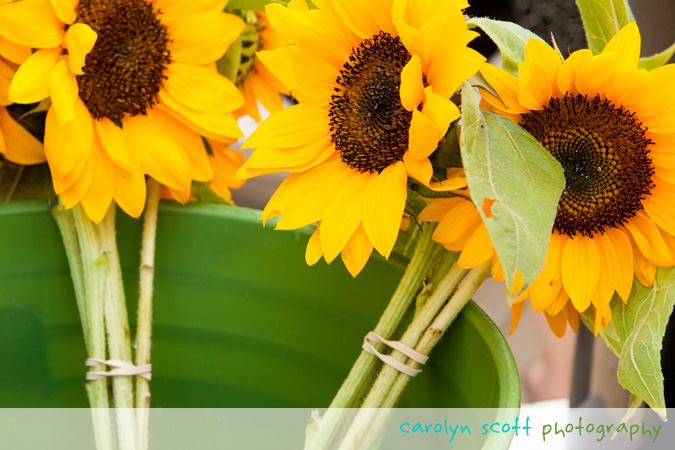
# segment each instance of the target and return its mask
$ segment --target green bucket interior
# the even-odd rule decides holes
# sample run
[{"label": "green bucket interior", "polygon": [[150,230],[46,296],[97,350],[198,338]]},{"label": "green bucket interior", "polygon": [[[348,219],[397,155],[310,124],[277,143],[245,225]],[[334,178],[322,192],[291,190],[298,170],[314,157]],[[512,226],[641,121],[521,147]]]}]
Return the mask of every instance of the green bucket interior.
[{"label": "green bucket interior", "polygon": [[[213,205],[179,205],[164,202],[160,209],[157,243],[152,348],[153,377],[151,386],[153,407],[327,407],[360,351],[364,335],[374,327],[403,273],[403,267],[373,256],[360,276],[352,278],[338,259],[329,266],[322,262],[308,268],[303,255],[311,230],[275,231],[258,221],[259,211]],[[83,386],[86,354],[66,258],[58,230],[44,200],[0,204],[0,368],[0,407],[87,407],[87,400]],[[410,384],[399,406],[424,408],[497,407],[519,407],[520,395],[517,369],[507,343],[490,319],[471,302],[451,326],[422,372]],[[132,327],[136,312],[141,222],[118,213],[118,242]]]}]

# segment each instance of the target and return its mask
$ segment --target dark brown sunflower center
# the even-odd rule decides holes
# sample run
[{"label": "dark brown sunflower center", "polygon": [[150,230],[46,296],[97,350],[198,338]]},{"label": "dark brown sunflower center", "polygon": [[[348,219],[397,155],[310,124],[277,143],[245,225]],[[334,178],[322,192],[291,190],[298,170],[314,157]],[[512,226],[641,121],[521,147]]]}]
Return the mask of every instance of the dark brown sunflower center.
[{"label": "dark brown sunflower center", "polygon": [[157,100],[157,95],[165,78],[163,73],[170,61],[170,54],[167,48],[168,41],[166,28],[158,19],[159,11],[155,10],[150,2],[143,0],[80,0],[77,10],[78,17],[77,21],[88,25],[98,34],[95,46],[85,59],[84,74],[77,77],[80,96],[95,119],[106,117],[113,120],[120,120],[127,115],[132,116],[145,113]]},{"label": "dark brown sunflower center", "polygon": [[653,186],[652,179],[654,172],[649,153],[650,140],[645,135],[646,130],[631,112],[597,96],[592,98],[581,95],[568,95],[560,99],[552,99],[543,110],[530,112],[522,116],[521,125],[543,144],[562,165],[566,181],[566,186],[559,202],[554,227],[558,232],[573,236],[578,233],[588,236],[623,224],[642,208],[642,201]]},{"label": "dark brown sunflower center", "polygon": [[393,163],[401,160],[408,146],[408,136],[412,113],[403,108],[400,99],[401,70],[412,57],[398,37],[392,37],[389,33],[382,32],[372,38],[366,40],[353,51],[337,79],[337,94],[333,95],[330,105],[330,123],[333,141],[341,156],[341,160],[351,168],[357,169],[361,172],[380,172]]}]

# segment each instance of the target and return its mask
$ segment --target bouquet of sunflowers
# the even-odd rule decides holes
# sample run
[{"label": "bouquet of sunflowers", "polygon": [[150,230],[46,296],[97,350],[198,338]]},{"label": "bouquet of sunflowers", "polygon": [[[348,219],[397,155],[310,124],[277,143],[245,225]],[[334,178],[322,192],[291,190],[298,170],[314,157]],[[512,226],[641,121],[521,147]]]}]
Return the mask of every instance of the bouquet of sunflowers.
[{"label": "bouquet of sunflowers", "polygon": [[[661,343],[675,299],[670,289],[675,283],[675,176],[675,65],[666,64],[675,49],[640,58],[640,33],[626,0],[578,0],[589,48],[571,53],[511,22],[464,15],[470,5],[463,0],[296,0],[286,1],[219,0],[0,0],[0,148],[6,163],[21,167],[8,199],[32,165],[47,162],[49,171],[36,178],[51,185],[52,211],[65,243],[91,368],[86,386],[92,408],[98,450],[147,448],[154,245],[160,196],[180,202],[205,201],[232,204],[229,189],[240,187],[247,178],[290,171],[260,215],[263,223],[278,216],[276,230],[315,227],[304,254],[308,265],[340,259],[355,278],[375,252],[383,257],[402,252],[410,261],[394,295],[326,414],[313,416],[307,428],[306,449],[330,448],[347,419],[345,408],[364,408],[349,426],[339,448],[375,448],[379,438],[372,431],[381,421],[369,408],[392,408],[465,304],[488,277],[506,283],[505,306],[511,308],[515,329],[527,298],[558,337],[585,324],[619,357],[618,381],[632,393],[631,408],[646,403],[665,419],[665,402],[660,360]],[[133,353],[115,234],[115,206],[134,218],[144,216],[137,340]],[[271,113],[240,146],[254,150],[248,159],[229,147],[243,136],[236,119],[246,114],[259,122],[258,101]],[[490,64],[469,45],[482,31],[501,51],[502,68]],[[285,109],[281,95],[289,96],[294,103]],[[100,408],[117,407],[113,418]]]}]

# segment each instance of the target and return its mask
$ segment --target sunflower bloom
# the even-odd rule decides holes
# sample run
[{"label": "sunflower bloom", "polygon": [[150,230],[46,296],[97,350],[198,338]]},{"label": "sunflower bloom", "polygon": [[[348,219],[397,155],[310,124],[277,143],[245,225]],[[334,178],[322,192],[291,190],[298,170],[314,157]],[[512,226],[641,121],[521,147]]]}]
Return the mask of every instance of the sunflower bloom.
[{"label": "sunflower bloom", "polygon": [[8,41],[37,49],[18,69],[9,88],[9,100],[18,103],[34,103],[50,97],[51,106],[47,114],[44,143],[55,189],[67,209],[80,202],[93,222],[100,222],[113,200],[131,216],[138,217],[142,212],[146,196],[145,174],[149,175],[168,187],[174,197],[183,202],[189,200],[191,180],[210,181],[213,175],[208,156],[200,135],[221,142],[238,138],[241,134],[233,112],[242,106],[243,98],[233,83],[216,72],[215,63],[246,26],[240,18],[222,12],[226,0],[72,0],[20,0],[0,5],[0,34]]},{"label": "sunflower bloom", "polygon": [[255,51],[266,51],[283,47],[290,43],[280,37],[269,24],[265,12],[249,12],[251,19],[247,21],[247,28],[242,35],[243,41],[242,57],[235,82],[244,97],[244,106],[237,112],[237,116],[248,115],[257,122],[261,122],[261,116],[258,109],[258,100],[268,112],[273,113],[283,109],[282,95],[291,95],[286,88],[259,60],[255,55]]},{"label": "sunflower bloom", "polygon": [[45,162],[44,148],[40,142],[13,119],[5,107],[12,104],[8,97],[10,81],[19,65],[29,57],[31,53],[30,48],[17,45],[10,42],[0,36],[0,152],[9,160],[16,163],[25,165]]},{"label": "sunflower bloom", "polygon": [[299,103],[274,114],[263,122],[243,145],[256,149],[237,175],[243,178],[284,171],[292,172],[275,193],[262,214],[263,221],[280,214],[276,229],[294,229],[317,222],[319,226],[310,240],[306,253],[307,264],[314,264],[322,257],[329,263],[340,255],[351,274],[356,276],[364,266],[374,248],[386,258],[392,251],[402,219],[406,199],[408,176],[430,185],[432,168],[429,158],[452,121],[459,117],[458,108],[449,99],[466,79],[478,70],[485,58],[466,46],[477,34],[467,29],[460,7],[451,1],[431,1],[420,5],[412,1],[387,0],[363,2],[335,0],[314,2],[319,8],[305,11],[270,4],[266,11],[270,24],[281,36],[295,44],[274,50],[258,52],[258,57],[276,77],[284,83]]},{"label": "sunflower bloom", "polygon": [[[563,166],[567,185],[560,199],[543,270],[528,288],[527,293],[535,311],[544,311],[553,331],[559,335],[565,334],[566,322],[579,326],[574,312],[584,312],[591,306],[595,313],[595,334],[611,320],[610,300],[616,292],[625,303],[630,293],[634,276],[646,287],[654,282],[656,267],[673,267],[675,252],[675,133],[675,90],[672,82],[675,72],[675,65],[667,65],[649,72],[639,68],[640,37],[637,25],[629,24],[613,37],[601,54],[593,56],[589,50],[574,51],[563,63],[552,48],[539,40],[529,40],[525,50],[525,61],[518,66],[519,79],[494,66],[485,65],[481,71],[501,99],[484,92],[482,106],[512,118],[533,135]],[[487,233],[483,233],[483,244],[471,246],[478,231],[469,230],[458,214],[447,209],[444,214],[454,214],[460,224],[456,230],[438,225],[438,241],[456,246],[470,266],[490,259]],[[446,220],[439,205],[430,206],[426,215]],[[453,209],[461,202],[453,199],[444,201]],[[514,308],[516,324],[522,304]],[[467,211],[472,207],[466,202],[461,207]]]}]

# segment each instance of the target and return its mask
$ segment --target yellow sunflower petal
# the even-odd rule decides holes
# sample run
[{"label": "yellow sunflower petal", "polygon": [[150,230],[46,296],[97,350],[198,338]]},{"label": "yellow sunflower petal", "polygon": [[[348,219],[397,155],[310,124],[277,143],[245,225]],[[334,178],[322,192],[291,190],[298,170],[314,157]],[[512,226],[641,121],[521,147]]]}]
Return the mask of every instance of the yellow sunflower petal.
[{"label": "yellow sunflower petal", "polygon": [[402,106],[409,111],[417,111],[417,107],[424,99],[424,88],[422,67],[419,55],[413,54],[409,62],[404,67],[401,72],[401,77],[400,94]]},{"label": "yellow sunflower petal", "polygon": [[206,12],[188,15],[174,21],[170,22],[168,36],[172,41],[169,45],[172,60],[190,64],[205,64],[213,62],[221,58],[227,49],[239,36],[245,27],[244,21],[235,15],[217,12]]},{"label": "yellow sunflower petal", "polygon": [[241,177],[250,168],[268,168],[277,171],[298,171],[293,168],[307,164],[323,153],[327,148],[334,148],[329,135],[303,146],[292,148],[257,148],[255,152],[250,156],[245,165],[246,168],[241,171]]},{"label": "yellow sunflower petal", "polygon": [[654,264],[664,267],[668,267],[673,265],[673,258],[655,223],[649,218],[639,213],[623,225],[631,234],[641,253]]},{"label": "yellow sunflower petal", "polygon": [[545,317],[549,326],[551,330],[559,339],[565,336],[567,325],[567,320],[565,314],[562,312],[555,316],[550,315],[544,310]]},{"label": "yellow sunflower petal", "polygon": [[50,0],[23,0],[0,4],[0,34],[11,41],[16,43],[34,48],[53,48],[61,45],[64,32],[64,24],[60,21],[55,12]]},{"label": "yellow sunflower petal", "polygon": [[61,201],[66,209],[69,209],[80,203],[82,199],[89,189],[94,179],[95,173],[95,158],[89,158],[86,162],[82,171],[72,186],[59,194]]},{"label": "yellow sunflower petal", "polygon": [[273,28],[283,37],[297,44],[302,51],[326,60],[340,69],[351,53],[353,48],[358,47],[359,43],[355,37],[340,20],[325,10],[312,10],[304,12],[293,11],[278,4],[268,4],[266,8],[267,17]]},{"label": "yellow sunflower petal", "polygon": [[[580,321],[580,315],[578,311],[569,303],[564,310],[565,316],[569,324],[571,329],[576,333],[578,332]],[[610,314],[611,316],[611,309]]]},{"label": "yellow sunflower petal", "polygon": [[511,305],[512,317],[510,332],[510,334],[513,334],[517,328],[521,317],[524,306],[524,302],[519,302]]},{"label": "yellow sunflower petal", "polygon": [[310,238],[307,245],[305,255],[305,259],[307,264],[311,266],[315,264],[320,260],[323,255],[320,238],[320,225],[313,233]]},{"label": "yellow sunflower petal", "polygon": [[425,92],[426,100],[422,109],[422,113],[435,124],[437,131],[437,135],[436,142],[440,141],[445,135],[449,127],[450,123],[459,118],[460,114],[459,110],[453,102],[433,92],[431,87],[426,87]]},{"label": "yellow sunflower petal", "polygon": [[419,160],[428,158],[428,156],[436,150],[439,140],[439,131],[435,123],[429,117],[419,110],[413,109],[412,119],[409,132],[409,147],[408,152],[412,158]]},{"label": "yellow sunflower petal", "polygon": [[633,262],[634,273],[638,280],[646,287],[651,287],[654,281],[656,272],[656,265],[653,263],[642,254],[639,249],[634,247],[633,252],[634,257]]},{"label": "yellow sunflower petal", "polygon": [[482,219],[471,202],[461,199],[453,208],[448,211],[440,222],[433,234],[433,239],[443,244],[447,249],[455,251],[461,251],[475,230],[482,223]]},{"label": "yellow sunflower petal", "polygon": [[597,306],[608,306],[616,290],[618,282],[618,277],[621,270],[619,256],[615,250],[615,246],[608,234],[604,233],[594,237],[600,257],[600,263],[602,268],[597,287]]},{"label": "yellow sunflower petal", "polygon": [[551,235],[550,243],[548,247],[544,267],[540,273],[531,284],[529,288],[529,294],[531,303],[534,311],[540,312],[547,308],[557,297],[559,292],[562,288],[561,271],[561,253],[567,238],[556,233]]},{"label": "yellow sunflower petal", "polygon": [[341,162],[333,160],[313,169],[295,176],[289,176],[271,198],[265,210],[277,210],[283,217],[277,222],[276,229],[294,229],[320,221],[328,205],[327,199],[333,193],[348,179],[349,173]]},{"label": "yellow sunflower petal", "polygon": [[329,124],[327,108],[312,107],[302,104],[298,104],[285,109],[267,118],[242,145],[243,148],[267,147],[272,148],[290,148],[308,144],[315,140],[320,139],[331,134]]},{"label": "yellow sunflower petal", "polygon": [[349,28],[353,33],[363,39],[368,39],[382,31],[395,35],[395,30],[391,18],[391,0],[372,0],[367,2],[363,2],[359,0],[333,0],[332,5],[337,15]]},{"label": "yellow sunflower petal", "polygon": [[366,189],[363,214],[363,227],[374,246],[386,259],[390,255],[397,237],[401,222],[407,194],[407,175],[404,162],[397,162],[383,170],[379,175],[372,178]]},{"label": "yellow sunflower petal", "polygon": [[3,153],[7,159],[18,164],[30,165],[44,162],[46,158],[43,145],[24,128],[13,119],[5,108],[0,108],[0,130],[2,130],[0,137],[0,146],[4,139],[5,148]]},{"label": "yellow sunflower petal", "polygon": [[423,221],[434,222],[440,222],[448,211],[452,211],[456,206],[470,202],[460,197],[453,197],[449,198],[439,198],[429,199],[430,203],[422,210],[418,218]]},{"label": "yellow sunflower petal", "polygon": [[503,268],[495,251],[493,254],[491,266],[491,272],[493,280],[497,282],[501,282],[505,281],[505,274]]},{"label": "yellow sunflower petal", "polygon": [[616,34],[612,38],[606,45],[601,53],[615,52],[618,59],[618,68],[635,69],[638,65],[640,56],[641,40],[639,30],[637,24],[633,22],[625,26]]},{"label": "yellow sunflower petal", "polygon": [[618,62],[618,56],[613,52],[609,52],[594,56],[586,61],[577,68],[577,76],[575,80],[576,89],[581,95],[593,96],[600,93],[604,93],[607,85],[607,81],[612,73],[616,71]]},{"label": "yellow sunflower petal", "polygon": [[73,24],[77,18],[77,14],[76,9],[80,0],[51,0],[51,3],[57,16],[60,21],[67,25]]},{"label": "yellow sunflower petal", "polygon": [[118,167],[116,173],[114,199],[115,201],[125,213],[132,217],[137,218],[142,214],[144,208],[146,197],[146,183],[145,176],[139,173],[133,173]]},{"label": "yellow sunflower petal", "polygon": [[355,277],[359,274],[369,259],[373,249],[373,245],[368,238],[366,233],[362,226],[360,225],[342,251],[342,259],[345,265],[352,276]]},{"label": "yellow sunflower petal", "polygon": [[182,147],[173,136],[173,130],[166,128],[161,120],[156,120],[152,109],[147,116],[139,115],[125,119],[123,123],[123,133],[127,148],[138,156],[143,171],[168,187],[180,191],[189,191],[191,183],[190,170],[190,160]]},{"label": "yellow sunflower petal", "polygon": [[531,110],[540,110],[545,105],[547,105],[551,98],[558,97],[559,93],[557,89],[554,90],[554,83],[557,72],[562,64],[556,52],[549,46],[545,43],[532,37],[528,42],[525,49],[525,62],[518,64],[518,70],[520,85],[518,97],[519,104]]},{"label": "yellow sunflower petal", "polygon": [[634,70],[619,69],[609,78],[606,88],[606,98],[617,105],[621,105],[635,112],[636,108],[644,99],[645,94],[649,89],[653,82],[653,77],[651,73],[643,69]]},{"label": "yellow sunflower petal", "polygon": [[94,121],[96,132],[100,140],[103,147],[109,156],[117,165],[126,170],[137,174],[141,171],[140,166],[140,162],[137,155],[129,150],[124,139],[123,130],[110,120],[105,117]]},{"label": "yellow sunflower petal", "polygon": [[462,83],[475,74],[484,66],[485,58],[481,54],[470,48],[466,47],[452,48],[449,54],[435,59],[431,61],[427,74],[427,80],[433,87],[435,92],[442,96],[449,98],[458,90]]},{"label": "yellow sunflower petal", "polygon": [[174,62],[168,66],[164,73],[167,78],[163,84],[165,88],[172,97],[185,106],[196,111],[218,113],[225,113],[234,111],[243,105],[243,97],[235,85],[229,80],[215,71],[202,66]]},{"label": "yellow sunflower petal", "polygon": [[300,53],[297,46],[292,45],[287,47],[266,51],[261,51],[256,54],[269,70],[287,87],[294,97],[303,102],[307,103],[311,106],[325,106],[331,101],[339,71],[333,65],[322,59]]},{"label": "yellow sunflower petal", "polygon": [[365,189],[370,180],[374,175],[367,173],[360,173],[355,170],[349,170],[349,177],[343,182],[338,190],[333,195],[326,210],[321,219],[321,241],[325,260],[330,263],[343,249],[361,223]]},{"label": "yellow sunflower petal", "polygon": [[45,152],[52,171],[59,177],[65,177],[73,171],[77,172],[76,168],[89,159],[93,146],[94,133],[93,126],[93,119],[83,102],[78,98],[75,104],[74,113],[74,119],[61,127],[56,119],[55,109],[53,106],[49,109],[45,129]]},{"label": "yellow sunflower petal", "polygon": [[223,11],[229,0],[202,0],[198,1],[192,0],[153,0],[153,3],[156,9],[162,11],[162,20],[170,20],[191,15],[198,13],[211,12],[219,12]]},{"label": "yellow sunflower petal", "polygon": [[26,46],[20,45],[10,41],[4,37],[0,36],[0,55],[10,61],[16,64],[20,64],[24,62],[32,53],[31,48]]},{"label": "yellow sunflower petal", "polygon": [[550,315],[556,315],[558,314],[569,305],[573,305],[570,301],[569,295],[563,290],[565,289],[560,289],[557,294],[552,300],[546,310]]},{"label": "yellow sunflower petal", "polygon": [[563,248],[561,262],[561,269],[562,279],[564,287],[576,309],[581,312],[585,311],[591,303],[591,298],[595,291],[599,279],[600,265],[600,260],[598,251],[595,243],[592,238],[578,235],[572,239],[568,239]]},{"label": "yellow sunflower petal", "polygon": [[[503,104],[502,108],[506,111],[515,114],[527,113],[529,110],[521,106],[518,100],[519,88],[519,80],[507,72],[487,63],[481,67],[480,73],[485,77],[488,82],[498,93]],[[499,103],[493,101],[494,97],[490,95],[487,99],[493,106],[500,107]]]},{"label": "yellow sunflower petal", "polygon": [[163,128],[171,131],[171,136],[174,141],[181,145],[184,152],[188,157],[190,161],[190,178],[197,181],[210,181],[213,177],[213,171],[202,138],[177,120],[159,110],[153,110],[153,116],[154,120],[158,121]]},{"label": "yellow sunflower petal", "polygon": [[116,174],[116,168],[113,162],[109,158],[99,142],[95,146],[92,152],[92,159],[94,163],[94,175],[91,186],[81,201],[83,207],[89,218],[95,223],[100,223],[103,219],[112,202],[115,190]]},{"label": "yellow sunflower petal", "polygon": [[70,26],[65,34],[63,43],[68,52],[68,65],[71,72],[76,75],[84,75],[83,68],[85,64],[85,58],[93,48],[97,39],[97,33],[88,25],[81,23],[77,23]]},{"label": "yellow sunflower petal", "polygon": [[61,59],[53,68],[49,81],[49,90],[52,103],[58,122],[62,126],[74,119],[75,115],[75,106],[77,102],[79,94],[77,82],[75,76],[69,71],[65,60]]},{"label": "yellow sunflower petal", "polygon": [[49,96],[49,79],[53,69],[61,58],[61,48],[50,48],[48,49],[42,49],[32,54],[18,69],[10,86],[9,95],[10,100],[17,103],[33,103],[38,102]]},{"label": "yellow sunflower petal", "polygon": [[205,137],[221,142],[230,142],[233,138],[236,139],[243,136],[235,118],[232,113],[220,113],[198,112],[186,107],[177,101],[169,94],[164,89],[160,89],[159,96],[161,102],[157,107],[178,119],[195,132]]},{"label": "yellow sunflower petal", "polygon": [[588,49],[583,49],[572,53],[564,62],[557,75],[557,81],[558,87],[561,92],[566,92],[573,95],[578,93],[576,85],[577,73],[578,69],[586,64],[586,62],[592,58],[592,52]]},{"label": "yellow sunflower petal", "polygon": [[418,181],[427,186],[433,174],[433,168],[429,158],[415,159],[411,156],[411,152],[406,152],[403,157],[403,161],[405,165],[408,175]]},{"label": "yellow sunflower petal", "polygon": [[470,269],[476,267],[492,258],[494,248],[493,246],[485,224],[481,224],[472,235],[467,242],[461,254],[457,263],[457,267],[463,269]]}]

